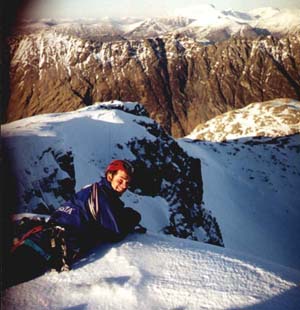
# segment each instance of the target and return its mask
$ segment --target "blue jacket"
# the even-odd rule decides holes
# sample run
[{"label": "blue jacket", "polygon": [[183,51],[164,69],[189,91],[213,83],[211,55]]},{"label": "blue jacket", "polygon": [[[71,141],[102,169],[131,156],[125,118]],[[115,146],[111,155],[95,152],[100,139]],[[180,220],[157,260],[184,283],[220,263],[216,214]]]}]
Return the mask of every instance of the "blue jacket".
[{"label": "blue jacket", "polygon": [[[106,178],[102,178],[100,182],[88,186],[77,192],[71,200],[66,202],[52,214],[48,222],[44,225],[39,225],[26,233],[32,232],[24,240],[20,239],[21,243],[12,251],[12,257],[10,258],[9,271],[10,277],[8,282],[13,284],[28,280],[43,273],[50,268],[54,268],[59,271],[69,266],[85,252],[95,245],[102,242],[113,241],[119,241],[132,231],[139,224],[141,217],[138,212],[130,208],[125,208],[123,203]],[[23,268],[24,261],[32,262],[27,267]],[[60,226],[64,228],[64,232],[59,228],[55,226]]]},{"label": "blue jacket", "polygon": [[124,203],[121,201],[117,192],[113,190],[110,183],[104,177],[98,182],[86,187],[77,192],[71,200],[66,202],[51,215],[50,222],[65,228],[66,232],[66,238],[67,248],[71,255],[79,251],[85,250],[102,241],[118,241],[125,237],[129,232],[133,231],[135,226],[140,222],[141,218],[140,214],[136,211],[130,208],[124,208]]}]

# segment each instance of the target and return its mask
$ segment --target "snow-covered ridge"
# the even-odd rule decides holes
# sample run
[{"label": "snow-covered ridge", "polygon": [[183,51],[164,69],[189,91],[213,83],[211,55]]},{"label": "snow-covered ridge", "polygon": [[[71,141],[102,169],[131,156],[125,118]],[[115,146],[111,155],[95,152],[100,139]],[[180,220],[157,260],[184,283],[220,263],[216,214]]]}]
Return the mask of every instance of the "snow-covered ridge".
[{"label": "snow-covered ridge", "polygon": [[244,108],[231,111],[218,116],[211,120],[196,127],[187,138],[212,141],[219,141],[230,140],[248,137],[277,137],[291,135],[300,133],[300,102],[295,100],[283,99],[279,99],[260,103],[252,103]]},{"label": "snow-covered ridge", "polygon": [[50,212],[58,207],[76,191],[88,184],[98,181],[110,161],[114,158],[121,158],[130,160],[135,168],[135,177],[130,191],[123,196],[126,202],[140,211],[149,228],[156,232],[160,231],[180,237],[203,241],[219,245],[223,245],[221,234],[216,220],[211,213],[202,208],[202,192],[201,165],[199,160],[188,156],[175,140],[164,132],[161,127],[148,117],[144,107],[136,103],[114,101],[96,104],[92,106],[72,112],[40,115],[13,122],[2,126],[2,133],[4,150],[18,185],[18,204],[13,212]]},{"label": "snow-covered ridge", "polygon": [[112,100],[114,101],[106,102],[102,102],[96,103],[91,106],[87,107],[77,110],[78,112],[83,111],[94,111],[104,109],[110,110],[113,109],[118,109],[131,114],[138,116],[142,116],[149,117],[149,115],[147,111],[144,107],[144,106],[138,103],[126,102],[119,101],[117,100]]}]

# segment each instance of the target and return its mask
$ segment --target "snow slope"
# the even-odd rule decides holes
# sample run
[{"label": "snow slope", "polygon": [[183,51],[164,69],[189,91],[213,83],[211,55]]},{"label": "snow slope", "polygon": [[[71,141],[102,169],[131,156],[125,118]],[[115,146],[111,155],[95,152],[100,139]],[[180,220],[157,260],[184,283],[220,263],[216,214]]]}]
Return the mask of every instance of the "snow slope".
[{"label": "snow slope", "polygon": [[115,245],[104,245],[85,259],[77,263],[72,271],[63,273],[51,272],[33,280],[8,289],[3,293],[2,304],[3,309],[22,309],[26,310],[43,309],[87,310],[108,309],[171,310],[232,309],[297,310],[300,305],[300,272],[222,248],[208,245],[202,243],[157,235],[151,233],[146,235],[132,235],[122,242]]},{"label": "snow slope", "polygon": [[242,109],[228,112],[213,119],[195,129],[187,138],[180,140],[180,145],[192,156],[200,159],[202,163],[203,195],[204,206],[215,214],[218,220],[226,247],[262,257],[300,270],[300,197],[299,193],[300,183],[300,147],[299,102],[291,100],[275,100],[267,102],[252,104]]},{"label": "snow slope", "polygon": [[300,28],[300,8],[288,9],[261,8],[259,9],[255,9],[249,12],[254,18],[250,24],[254,27],[263,28],[267,29],[272,33],[277,33],[279,32],[284,33],[288,33],[291,31],[295,33],[299,32]]}]

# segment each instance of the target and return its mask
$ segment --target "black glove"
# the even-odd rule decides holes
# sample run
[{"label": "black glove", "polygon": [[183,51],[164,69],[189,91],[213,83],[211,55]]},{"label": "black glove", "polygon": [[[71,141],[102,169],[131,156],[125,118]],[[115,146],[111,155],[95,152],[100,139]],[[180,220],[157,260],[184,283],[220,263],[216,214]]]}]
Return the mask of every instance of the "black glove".
[{"label": "black glove", "polygon": [[133,232],[141,234],[145,234],[147,231],[147,229],[141,225],[139,224],[137,225],[136,225]]}]

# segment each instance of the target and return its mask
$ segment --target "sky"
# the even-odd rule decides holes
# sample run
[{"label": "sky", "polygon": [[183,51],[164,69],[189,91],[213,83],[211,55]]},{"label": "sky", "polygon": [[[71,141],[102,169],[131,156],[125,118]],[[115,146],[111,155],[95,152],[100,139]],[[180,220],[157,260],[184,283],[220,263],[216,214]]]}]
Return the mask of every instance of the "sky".
[{"label": "sky", "polygon": [[255,8],[268,6],[280,8],[300,8],[300,4],[299,0],[254,0],[250,1],[240,0],[228,0],[226,1],[220,0],[170,0],[88,0],[37,0],[31,1],[27,9],[27,13],[30,17],[39,18],[80,18],[115,17],[126,17],[130,16],[139,17],[163,16],[172,13],[175,9],[202,4],[213,4],[216,8],[221,10],[226,9],[231,9],[245,11]]}]

